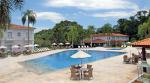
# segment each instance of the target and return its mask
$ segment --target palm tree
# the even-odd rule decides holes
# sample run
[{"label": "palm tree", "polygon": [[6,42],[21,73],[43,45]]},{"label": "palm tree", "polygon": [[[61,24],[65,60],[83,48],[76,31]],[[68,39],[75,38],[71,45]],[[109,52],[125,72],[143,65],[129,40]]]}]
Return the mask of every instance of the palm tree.
[{"label": "palm tree", "polygon": [[150,16],[150,8],[148,11],[148,16]]},{"label": "palm tree", "polygon": [[144,10],[142,11],[144,16],[146,17],[146,16],[148,12]]},{"label": "palm tree", "polygon": [[[11,18],[11,12],[17,9],[21,9],[23,5],[24,1],[25,0],[0,0],[0,32],[2,32],[7,28],[10,23],[11,20],[10,16]],[[1,35],[2,37],[2,34]]]},{"label": "palm tree", "polygon": [[23,26],[26,22],[27,20],[28,28],[28,46],[30,44],[29,37],[29,32],[30,28],[29,30],[30,26],[28,25],[32,24],[33,26],[36,22],[36,14],[37,13],[33,12],[33,10],[26,10],[28,11],[24,12],[24,14],[22,18],[22,20]]}]

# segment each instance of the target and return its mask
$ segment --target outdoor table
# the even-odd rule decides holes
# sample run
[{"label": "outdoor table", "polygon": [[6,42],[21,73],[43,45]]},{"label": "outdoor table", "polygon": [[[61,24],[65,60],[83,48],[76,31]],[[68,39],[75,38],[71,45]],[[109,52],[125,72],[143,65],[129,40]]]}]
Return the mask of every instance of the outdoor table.
[{"label": "outdoor table", "polygon": [[88,71],[88,69],[86,68],[81,68],[79,69],[80,73],[80,79],[83,79],[84,77],[84,71]]}]

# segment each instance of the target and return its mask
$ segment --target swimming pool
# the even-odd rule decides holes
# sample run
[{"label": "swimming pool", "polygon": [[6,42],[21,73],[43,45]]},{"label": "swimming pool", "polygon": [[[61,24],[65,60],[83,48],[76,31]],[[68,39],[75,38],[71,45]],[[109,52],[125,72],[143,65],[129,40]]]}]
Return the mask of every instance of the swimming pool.
[{"label": "swimming pool", "polygon": [[[78,52],[78,50],[68,50],[66,51],[60,52],[46,56],[39,58],[35,59],[22,62],[20,63],[23,65],[26,67],[27,67],[35,71],[37,71],[41,73],[45,73],[44,72],[57,70],[69,67],[72,65],[76,64],[80,64],[81,63],[81,59],[76,59],[69,57],[72,55]],[[83,59],[82,58],[82,63],[87,63],[99,60],[110,57],[115,56],[117,56],[125,53],[121,52],[117,52],[109,51],[100,51],[92,50],[86,50],[88,51],[84,51],[92,56],[91,57]]]}]

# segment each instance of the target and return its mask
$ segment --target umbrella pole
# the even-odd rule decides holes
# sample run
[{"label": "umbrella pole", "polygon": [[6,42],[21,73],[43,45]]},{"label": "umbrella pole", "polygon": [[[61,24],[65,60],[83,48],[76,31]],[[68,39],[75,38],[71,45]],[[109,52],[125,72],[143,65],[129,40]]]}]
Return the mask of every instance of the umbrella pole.
[{"label": "umbrella pole", "polygon": [[82,58],[81,60],[81,67],[82,65]]}]

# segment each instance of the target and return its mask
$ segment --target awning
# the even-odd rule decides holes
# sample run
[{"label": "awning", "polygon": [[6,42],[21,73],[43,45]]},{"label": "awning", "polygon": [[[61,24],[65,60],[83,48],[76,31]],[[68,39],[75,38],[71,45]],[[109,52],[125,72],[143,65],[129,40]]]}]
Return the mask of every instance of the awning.
[{"label": "awning", "polygon": [[17,45],[13,45],[12,48],[19,48],[19,46]]},{"label": "awning", "polygon": [[150,48],[150,38],[147,38],[136,42],[133,42],[131,45],[134,47],[141,47]]}]

